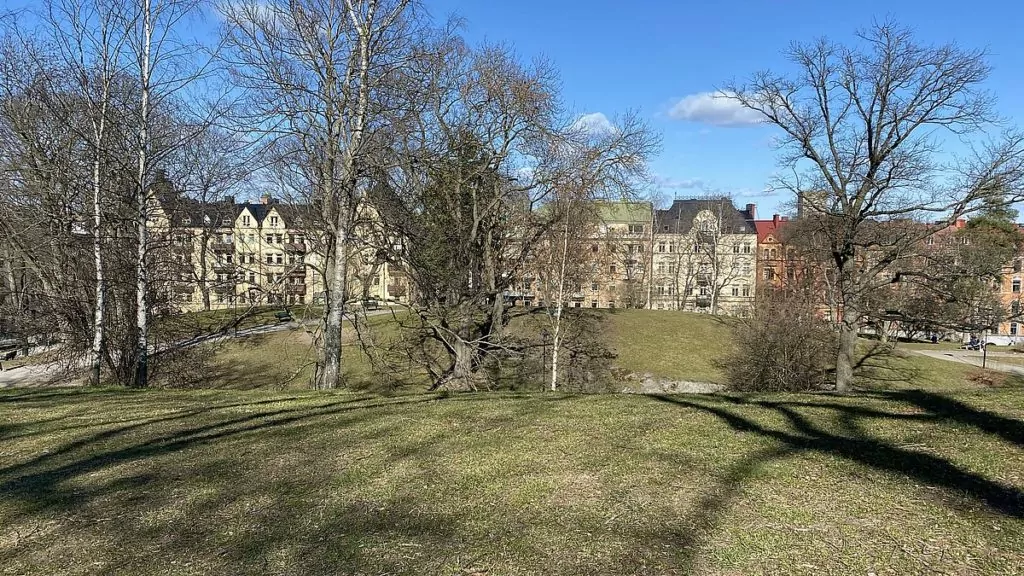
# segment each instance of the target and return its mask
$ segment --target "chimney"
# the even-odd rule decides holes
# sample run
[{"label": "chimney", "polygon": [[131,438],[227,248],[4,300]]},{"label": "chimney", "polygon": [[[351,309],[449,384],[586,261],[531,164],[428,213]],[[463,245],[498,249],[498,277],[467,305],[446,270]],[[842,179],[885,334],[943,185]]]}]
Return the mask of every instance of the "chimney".
[{"label": "chimney", "polygon": [[756,219],[756,204],[751,203],[746,205],[746,210],[748,213],[751,220]]},{"label": "chimney", "polygon": [[270,194],[266,193],[262,195],[260,199],[260,203],[264,205],[268,205],[272,203],[272,198]]},{"label": "chimney", "polygon": [[228,204],[234,205],[236,201],[235,196],[233,195],[225,195],[224,198],[224,202]]},{"label": "chimney", "polygon": [[779,214],[773,214],[773,219],[772,217],[773,225],[776,226],[777,226],[780,220],[780,218]]}]

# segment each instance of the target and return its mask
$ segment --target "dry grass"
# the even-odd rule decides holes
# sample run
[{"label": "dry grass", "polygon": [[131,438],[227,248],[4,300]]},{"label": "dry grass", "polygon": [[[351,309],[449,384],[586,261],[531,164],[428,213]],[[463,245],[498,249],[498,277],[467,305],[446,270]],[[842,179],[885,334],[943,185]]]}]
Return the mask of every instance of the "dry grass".
[{"label": "dry grass", "polygon": [[687,397],[587,396],[483,394],[452,396],[412,395],[384,398],[346,393],[204,391],[44,390],[0,392],[0,574],[404,574],[573,575],[672,574],[1017,574],[1024,570],[1024,395],[1018,388],[950,394],[901,391],[840,398],[820,395]]}]

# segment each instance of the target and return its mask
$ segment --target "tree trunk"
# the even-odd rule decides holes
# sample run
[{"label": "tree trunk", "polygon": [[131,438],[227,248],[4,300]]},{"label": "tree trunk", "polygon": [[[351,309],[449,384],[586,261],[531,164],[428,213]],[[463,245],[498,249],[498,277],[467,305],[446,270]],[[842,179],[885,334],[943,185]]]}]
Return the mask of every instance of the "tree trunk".
[{"label": "tree trunk", "polygon": [[136,263],[137,278],[136,293],[136,309],[137,331],[135,376],[132,384],[136,387],[146,387],[148,382],[148,272],[146,260],[148,246],[146,181],[147,169],[150,74],[150,55],[152,31],[150,0],[143,0],[143,33],[141,67],[141,91],[139,141],[139,162],[137,198],[137,224],[138,241]]},{"label": "tree trunk", "polygon": [[326,304],[324,324],[324,345],[322,366],[314,387],[321,390],[332,389],[340,386],[341,372],[342,321],[346,296],[347,255],[347,224],[340,223],[347,213],[347,203],[340,202],[338,217],[339,221],[336,232],[333,257],[333,266],[329,266],[328,283],[328,298]]},{"label": "tree trunk", "polygon": [[839,343],[836,366],[836,392],[845,393],[851,390],[854,378],[853,372],[856,361],[856,349],[859,326],[859,314],[848,306],[844,308],[839,328]]},{"label": "tree trunk", "polygon": [[551,391],[557,390],[559,350],[562,335],[561,332],[561,320],[563,308],[569,232],[570,206],[567,206],[562,242],[562,249],[559,274],[558,295],[553,326],[550,386]]},{"label": "tree trunk", "polygon": [[96,386],[100,383],[104,334],[105,281],[102,251],[101,226],[102,225],[100,200],[101,192],[101,164],[99,156],[99,149],[97,149],[93,165],[93,245],[95,273],[95,306],[93,322],[93,338],[90,357],[91,367],[91,383]]},{"label": "tree trunk", "polygon": [[477,384],[477,377],[473,369],[473,347],[461,337],[454,337],[450,343],[450,351],[453,357],[452,365],[448,370],[438,381],[434,388],[456,392],[474,391],[478,389]]}]

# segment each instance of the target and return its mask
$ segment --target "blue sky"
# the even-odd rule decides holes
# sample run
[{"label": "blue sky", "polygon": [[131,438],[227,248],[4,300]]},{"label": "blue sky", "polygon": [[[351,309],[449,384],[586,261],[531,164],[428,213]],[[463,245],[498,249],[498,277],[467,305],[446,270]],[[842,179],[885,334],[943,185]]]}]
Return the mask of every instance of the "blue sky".
[{"label": "blue sky", "polygon": [[781,193],[764,193],[777,164],[770,127],[722,124],[732,118],[727,111],[711,109],[698,95],[711,91],[731,78],[742,78],[765,67],[784,72],[787,65],[780,53],[794,40],[810,40],[823,35],[840,42],[876,19],[891,17],[915,30],[922,41],[938,43],[953,40],[965,47],[989,49],[993,72],[987,86],[998,97],[998,111],[1018,124],[1024,124],[1024,47],[1019,26],[1024,20],[1024,2],[916,0],[842,2],[829,0],[735,0],[730,2],[632,0],[424,0],[435,19],[455,13],[466,19],[465,35],[472,41],[508,42],[525,58],[544,55],[560,69],[565,101],[575,112],[612,114],[638,109],[663,136],[663,152],[650,163],[665,197],[686,197],[714,190],[732,194],[739,204],[754,202],[763,218],[789,199]]}]

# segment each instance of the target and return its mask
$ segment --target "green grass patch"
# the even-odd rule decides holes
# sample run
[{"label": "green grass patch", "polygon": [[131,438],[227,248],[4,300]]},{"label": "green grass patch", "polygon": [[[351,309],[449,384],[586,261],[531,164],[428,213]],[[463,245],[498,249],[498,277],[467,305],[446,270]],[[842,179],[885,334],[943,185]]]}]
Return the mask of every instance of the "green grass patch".
[{"label": "green grass patch", "polygon": [[645,310],[608,311],[604,326],[606,342],[617,355],[615,363],[624,370],[640,374],[648,373],[664,379],[725,383],[725,375],[719,364],[730,351],[732,346],[731,319],[704,314]]},{"label": "green grass patch", "polygon": [[471,394],[446,397],[420,394],[383,398],[349,392],[50,390],[0,390],[0,574],[293,574],[524,575],[717,574],[1018,574],[1024,569],[1024,391],[1008,389],[948,393],[893,391],[846,397],[815,395],[677,397]]}]

